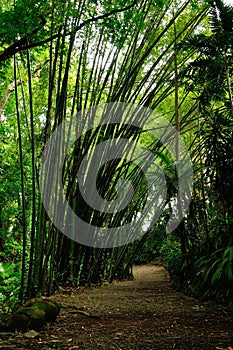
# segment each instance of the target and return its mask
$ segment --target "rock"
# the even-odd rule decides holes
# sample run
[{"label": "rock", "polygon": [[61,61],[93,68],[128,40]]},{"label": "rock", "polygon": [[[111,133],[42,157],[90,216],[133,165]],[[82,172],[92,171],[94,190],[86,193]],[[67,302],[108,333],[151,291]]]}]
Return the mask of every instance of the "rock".
[{"label": "rock", "polygon": [[8,327],[9,331],[23,331],[23,332],[27,331],[30,323],[30,319],[29,316],[23,314],[19,314],[15,313],[16,314],[13,314],[9,323]]},{"label": "rock", "polygon": [[59,313],[60,306],[54,301],[48,298],[35,298],[28,301],[12,315],[9,323],[8,328],[11,332],[16,330],[25,332],[29,329],[37,330],[41,329],[46,322],[54,322]]},{"label": "rock", "polygon": [[45,321],[48,322],[54,322],[56,319],[59,313],[60,309],[59,305],[53,300],[48,298],[35,298],[30,300],[23,306],[26,307],[38,307],[39,309],[44,311],[45,315]]}]

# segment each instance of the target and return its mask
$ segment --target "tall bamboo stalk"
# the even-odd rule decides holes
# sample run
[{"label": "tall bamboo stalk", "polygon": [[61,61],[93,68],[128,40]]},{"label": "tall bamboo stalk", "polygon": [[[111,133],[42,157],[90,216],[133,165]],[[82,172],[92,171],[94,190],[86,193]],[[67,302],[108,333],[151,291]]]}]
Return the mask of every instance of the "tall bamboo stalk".
[{"label": "tall bamboo stalk", "polygon": [[24,174],[23,151],[22,138],[22,134],[20,118],[19,103],[18,95],[17,78],[17,65],[16,56],[14,56],[14,68],[15,90],[15,102],[16,106],[17,124],[18,131],[19,149],[20,166],[21,184],[22,206],[22,227],[23,231],[22,242],[22,254],[21,277],[21,282],[19,294],[19,301],[23,301],[24,297],[24,293],[26,268],[26,247],[27,243],[26,216],[26,206],[25,193]]},{"label": "tall bamboo stalk", "polygon": [[[28,49],[27,51],[27,57],[28,79],[29,98],[30,114],[30,120],[31,142],[31,153],[32,175],[32,202],[31,225],[31,233],[30,242],[31,244],[30,249],[29,270],[28,274],[27,291],[27,296],[31,296],[33,283],[32,277],[34,265],[34,257],[35,237],[35,233],[36,211],[36,174],[35,153],[35,149],[34,126],[34,122],[33,103],[32,80],[30,54]],[[28,42],[29,45],[29,39]]]}]

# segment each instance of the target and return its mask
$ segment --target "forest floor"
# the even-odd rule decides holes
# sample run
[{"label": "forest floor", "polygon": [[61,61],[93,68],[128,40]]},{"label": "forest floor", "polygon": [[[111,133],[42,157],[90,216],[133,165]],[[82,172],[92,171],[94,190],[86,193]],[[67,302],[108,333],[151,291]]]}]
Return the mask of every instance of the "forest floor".
[{"label": "forest floor", "polygon": [[232,349],[233,345],[233,309],[213,304],[209,302],[201,302],[192,297],[186,295],[171,288],[168,274],[162,267],[150,264],[142,266],[135,266],[133,270],[134,280],[107,284],[97,288],[63,289],[52,297],[61,304],[61,311],[55,323],[46,325],[32,340],[21,333],[16,333],[0,340],[0,349],[34,350],[41,349],[47,350],[51,349],[68,350],[80,349],[107,350],[169,350],[173,349],[184,350],[219,350]]}]

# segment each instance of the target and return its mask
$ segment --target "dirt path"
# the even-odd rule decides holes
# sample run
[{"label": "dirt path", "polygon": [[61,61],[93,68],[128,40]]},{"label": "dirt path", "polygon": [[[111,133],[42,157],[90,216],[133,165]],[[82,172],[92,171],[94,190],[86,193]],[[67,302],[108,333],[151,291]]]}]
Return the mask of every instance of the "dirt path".
[{"label": "dirt path", "polygon": [[20,333],[0,342],[0,349],[36,350],[41,349],[47,350],[51,349],[68,350],[78,349],[129,350],[169,350],[173,349],[184,350],[221,350],[233,346],[233,309],[225,308],[208,303],[200,302],[191,297],[175,291],[170,287],[168,275],[162,267],[150,265],[134,267],[133,273],[135,277],[134,281],[118,282],[98,288],[73,290],[65,290],[54,297],[63,306],[55,324],[45,326],[36,339],[28,339]]}]

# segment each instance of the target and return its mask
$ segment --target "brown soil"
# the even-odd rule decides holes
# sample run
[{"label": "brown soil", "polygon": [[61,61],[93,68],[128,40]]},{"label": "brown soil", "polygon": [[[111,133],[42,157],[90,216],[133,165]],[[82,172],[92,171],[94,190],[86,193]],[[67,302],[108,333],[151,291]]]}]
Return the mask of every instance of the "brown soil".
[{"label": "brown soil", "polygon": [[191,297],[178,292],[171,288],[168,275],[162,267],[150,264],[143,266],[136,266],[133,271],[135,279],[131,281],[117,282],[97,288],[85,289],[67,289],[59,292],[54,297],[62,306],[61,311],[55,323],[46,325],[35,339],[27,339],[24,334],[18,333],[10,335],[6,340],[6,335],[0,343],[0,349],[34,350],[41,349],[47,350],[51,349],[68,350],[78,349],[109,350],[113,349],[120,350],[169,350],[173,349],[184,350],[221,350],[233,347],[233,309],[212,304],[208,302],[201,302]]}]

